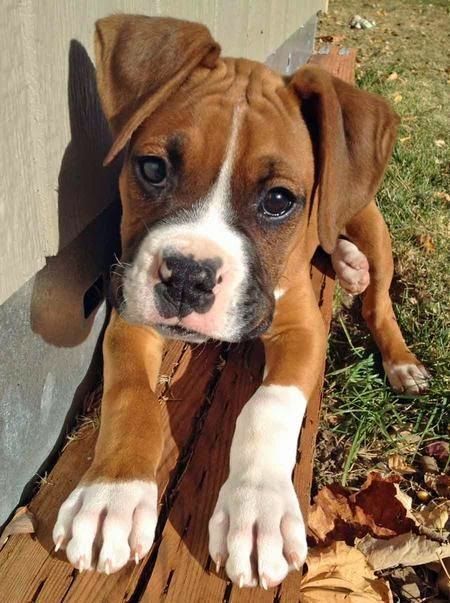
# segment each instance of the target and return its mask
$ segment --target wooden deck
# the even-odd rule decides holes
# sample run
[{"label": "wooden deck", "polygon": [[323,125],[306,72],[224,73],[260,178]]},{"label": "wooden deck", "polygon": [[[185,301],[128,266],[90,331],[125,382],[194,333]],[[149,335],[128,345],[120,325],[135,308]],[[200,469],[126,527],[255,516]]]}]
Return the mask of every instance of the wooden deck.
[{"label": "wooden deck", "polygon": [[[37,521],[37,534],[12,536],[0,552],[0,603],[50,603],[145,602],[204,603],[297,602],[300,573],[294,572],[277,589],[238,589],[228,580],[223,570],[217,575],[208,554],[207,535],[209,518],[213,510],[220,487],[227,477],[229,450],[236,419],[242,407],[260,383],[263,369],[263,354],[260,342],[231,346],[209,346],[194,348],[177,341],[169,347],[164,358],[159,394],[165,434],[165,450],[159,475],[160,509],[156,540],[150,553],[138,566],[130,562],[123,570],[110,576],[89,572],[80,573],[67,563],[63,552],[54,555],[51,534],[59,506],[76,485],[92,459],[97,433],[94,423],[86,425],[66,447],[48,478],[29,506]],[[315,441],[320,411],[320,383],[308,407],[300,440],[294,480],[304,514],[308,512]],[[334,285],[334,279],[326,255],[317,254],[311,273],[314,287],[324,320],[329,325]],[[353,79],[355,54],[340,55],[334,50],[329,54],[322,54],[313,59],[348,81]]]}]

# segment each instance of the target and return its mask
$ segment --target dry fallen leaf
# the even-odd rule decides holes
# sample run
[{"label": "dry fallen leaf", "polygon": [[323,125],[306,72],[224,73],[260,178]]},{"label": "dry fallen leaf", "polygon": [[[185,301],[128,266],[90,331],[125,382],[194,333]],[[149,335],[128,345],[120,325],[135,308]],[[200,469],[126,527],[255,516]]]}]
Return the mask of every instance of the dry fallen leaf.
[{"label": "dry fallen leaf", "polygon": [[424,455],[419,458],[419,462],[424,473],[439,473],[439,468],[436,461],[432,456]]},{"label": "dry fallen leaf", "polygon": [[381,602],[391,603],[393,599],[388,585],[381,579],[377,578],[362,553],[342,542],[334,542],[329,547],[311,549],[307,559],[308,572],[302,577],[299,602],[304,603],[342,603],[362,603]]},{"label": "dry fallen leaf", "polygon": [[398,79],[398,74],[397,72],[393,72],[387,77],[387,81],[394,81]]},{"label": "dry fallen leaf", "polygon": [[309,534],[317,543],[326,544],[334,540],[344,540],[350,545],[356,537],[362,538],[367,533],[380,537],[389,537],[413,530],[417,526],[416,521],[410,511],[411,507],[411,499],[402,493],[394,482],[399,479],[394,476],[384,479],[380,474],[372,472],[360,492],[352,494],[346,489],[336,484],[322,488],[316,496],[308,517],[308,524]]},{"label": "dry fallen leaf", "polygon": [[318,37],[322,42],[338,44],[342,42],[346,37],[345,35],[339,35],[335,36],[331,35],[322,35]]},{"label": "dry fallen leaf", "polygon": [[410,532],[391,538],[382,540],[374,538],[369,534],[355,542],[356,548],[362,552],[366,557],[371,566],[377,571],[399,566],[412,566],[421,565],[439,560],[450,556],[450,544],[444,544],[430,539],[423,535],[420,535]]},{"label": "dry fallen leaf", "polygon": [[419,434],[413,433],[409,431],[403,430],[398,433],[397,438],[397,444],[400,448],[403,454],[412,454],[416,453],[419,443],[420,445],[421,438]]},{"label": "dry fallen leaf", "polygon": [[[427,455],[431,456],[440,460],[446,460],[449,456],[449,443],[444,441],[436,441],[426,445],[424,449]],[[442,193],[448,197],[447,199],[450,203],[450,195],[447,195],[447,193]]]},{"label": "dry fallen leaf", "polygon": [[427,487],[435,491],[438,495],[446,498],[450,498],[450,476],[446,475],[438,475],[430,473],[426,473],[424,476],[424,481]]},{"label": "dry fallen leaf", "polygon": [[441,561],[441,569],[437,581],[437,586],[440,592],[444,595],[450,600],[450,558],[445,559]]},{"label": "dry fallen leaf", "polygon": [[401,454],[395,453],[388,457],[388,465],[391,470],[403,475],[411,474],[416,473],[416,469],[407,464],[405,459]]},{"label": "dry fallen leaf", "polygon": [[444,499],[435,499],[428,503],[423,510],[414,512],[414,515],[420,524],[433,530],[441,531],[445,529],[450,513],[450,500]]},{"label": "dry fallen leaf", "polygon": [[436,248],[433,240],[430,234],[426,233],[428,234],[422,234],[418,235],[417,239],[418,243],[420,246],[426,253],[431,254],[435,252]]},{"label": "dry fallen leaf", "polygon": [[18,534],[31,534],[35,532],[35,520],[33,515],[25,505],[17,509],[13,517],[3,530],[0,536],[0,549],[4,546],[11,535]]},{"label": "dry fallen leaf", "polygon": [[445,141],[441,139],[439,139],[434,141],[435,145],[439,148],[445,147],[446,145]]}]

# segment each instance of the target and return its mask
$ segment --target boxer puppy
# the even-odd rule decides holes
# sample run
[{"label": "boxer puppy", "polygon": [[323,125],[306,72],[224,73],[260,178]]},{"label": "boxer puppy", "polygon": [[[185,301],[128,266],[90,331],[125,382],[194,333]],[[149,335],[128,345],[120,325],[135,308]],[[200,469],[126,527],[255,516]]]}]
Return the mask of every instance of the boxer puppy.
[{"label": "boxer puppy", "polygon": [[[157,517],[156,473],[163,449],[156,387],[164,343],[169,337],[197,343],[211,339],[232,342],[262,336],[266,358],[265,379],[239,415],[232,444],[229,476],[221,490],[209,527],[210,553],[217,566],[225,563],[228,577],[240,586],[271,587],[281,582],[291,568],[301,568],[307,552],[304,523],[291,479],[305,407],[323,368],[327,336],[309,278],[310,261],[319,244],[330,254],[344,286],[356,292],[365,289],[362,312],[380,349],[388,378],[395,389],[415,393],[426,387],[427,373],[407,347],[396,322],[389,296],[393,267],[388,230],[373,200],[393,148],[398,118],[383,99],[348,85],[316,67],[305,66],[286,79],[258,62],[220,57],[220,48],[203,25],[166,18],[116,15],[97,21],[95,42],[99,94],[115,139],[105,163],[124,151],[120,185],[123,214],[121,229],[123,254],[118,273],[112,279],[113,314],[104,339],[104,389],[100,430],[93,464],[61,508],[53,534],[56,548],[65,547],[69,561],[80,570],[94,567],[105,574],[119,570],[131,558],[139,562],[151,549]],[[94,560],[94,541],[100,552]]]}]

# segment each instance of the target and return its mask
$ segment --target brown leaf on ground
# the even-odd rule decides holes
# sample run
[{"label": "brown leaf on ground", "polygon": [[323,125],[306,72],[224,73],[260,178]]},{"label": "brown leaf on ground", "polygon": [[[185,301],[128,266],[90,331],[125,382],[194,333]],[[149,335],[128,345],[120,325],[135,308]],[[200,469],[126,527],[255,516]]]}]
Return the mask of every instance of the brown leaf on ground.
[{"label": "brown leaf on ground", "polygon": [[439,468],[435,458],[431,456],[426,455],[419,457],[419,462],[424,473],[439,473]]},{"label": "brown leaf on ground", "polygon": [[326,601],[332,603],[361,603],[382,602],[391,603],[393,599],[389,586],[382,579],[378,579],[367,562],[363,554],[354,548],[348,546],[342,542],[335,542],[328,547],[312,549],[309,554],[307,560],[308,572],[302,579],[300,590],[300,603],[322,603]]},{"label": "brown leaf on ground", "polygon": [[450,498],[450,476],[441,474],[442,475],[438,475],[431,473],[426,473],[424,476],[424,481],[427,487],[435,491],[440,497]]},{"label": "brown leaf on ground", "polygon": [[398,73],[394,71],[387,77],[387,81],[394,81],[398,79]]},{"label": "brown leaf on ground", "polygon": [[398,566],[415,566],[433,562],[450,556],[450,544],[443,544],[430,539],[423,535],[408,532],[395,537],[383,540],[375,538],[368,534],[364,538],[356,540],[355,547],[365,555],[369,563],[375,571],[383,570]]},{"label": "brown leaf on ground", "polygon": [[380,474],[373,472],[369,476],[364,486],[359,492],[352,494],[345,488],[336,484],[323,487],[316,496],[308,517],[308,523],[309,535],[315,543],[326,544],[334,540],[343,540],[351,545],[356,537],[362,538],[365,534],[371,534],[375,536],[385,538],[408,532],[416,527],[416,521],[410,512],[411,504],[410,498],[401,493],[395,481],[395,477],[383,478]]},{"label": "brown leaf on ground", "polygon": [[421,248],[426,252],[424,253],[430,254],[434,253],[436,250],[435,244],[430,234],[421,234],[416,237],[417,242]]},{"label": "brown leaf on ground", "polygon": [[388,466],[391,470],[396,472],[400,474],[400,475],[404,475],[416,473],[416,469],[413,467],[407,464],[405,459],[401,454],[395,453],[388,457]]},{"label": "brown leaf on ground", "polygon": [[445,558],[447,559],[441,560],[441,569],[438,576],[437,582],[437,586],[441,594],[445,595],[450,601],[450,558]]},{"label": "brown leaf on ground", "polygon": [[444,530],[449,519],[450,513],[450,500],[446,499],[435,499],[430,502],[420,511],[414,512],[414,515],[418,522],[428,528],[440,531]]},{"label": "brown leaf on ground", "polygon": [[0,550],[4,546],[11,535],[18,534],[31,534],[35,532],[35,520],[33,515],[26,506],[24,506],[17,509],[13,517],[3,530],[0,536]]},{"label": "brown leaf on ground", "polygon": [[338,44],[342,42],[346,37],[345,35],[336,35],[338,36],[332,35],[320,35],[318,39],[323,42],[330,43]]},{"label": "brown leaf on ground", "polygon": [[[436,441],[426,445],[424,448],[426,454],[439,460],[444,461],[449,457],[449,443],[444,441]],[[450,203],[450,195],[448,195],[449,199]]]},{"label": "brown leaf on ground", "polygon": [[401,567],[390,571],[389,574],[390,583],[392,583],[399,588],[399,593],[402,598],[401,600],[417,602],[420,601],[421,593],[427,591],[427,584],[416,573],[412,567]]}]

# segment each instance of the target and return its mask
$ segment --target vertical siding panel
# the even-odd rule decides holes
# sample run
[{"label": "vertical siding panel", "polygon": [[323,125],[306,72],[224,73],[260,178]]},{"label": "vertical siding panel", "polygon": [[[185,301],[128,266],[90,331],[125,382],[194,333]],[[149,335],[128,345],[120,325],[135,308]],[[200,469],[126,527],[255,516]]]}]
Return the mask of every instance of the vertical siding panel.
[{"label": "vertical siding panel", "polygon": [[[69,55],[71,40],[78,41],[78,78],[72,72],[72,94],[78,94],[79,113],[75,129],[98,129],[98,111],[92,103],[93,88],[88,76],[93,70],[88,58],[93,56],[93,24],[96,19],[114,12],[129,12],[153,15],[162,14],[204,22],[222,46],[224,55],[246,56],[262,61],[316,11],[326,5],[326,0],[81,0],[75,2],[56,2],[52,0],[4,0],[3,15],[0,25],[3,51],[0,56],[0,71],[4,85],[0,92],[0,125],[4,134],[0,154],[3,178],[0,202],[0,304],[45,263],[45,256],[55,254],[81,231],[109,203],[112,193],[111,179],[106,172],[97,172],[87,190],[76,187],[76,165],[72,175],[76,189],[69,207],[62,208],[58,196],[61,166],[72,137],[68,97]],[[61,227],[61,212],[66,213],[65,228]]]},{"label": "vertical siding panel", "polygon": [[244,56],[247,54],[248,42],[247,26],[248,14],[248,2],[245,0],[230,0],[226,2],[220,1],[217,4],[217,11],[216,16],[217,30],[216,37],[222,43],[224,55],[239,56]]},{"label": "vertical siding panel", "polygon": [[269,6],[269,1],[261,2],[257,0],[247,0],[248,12],[247,29],[246,33],[248,42],[247,51],[248,55],[264,57],[265,55],[265,41],[267,36],[266,25],[266,16]]},{"label": "vertical siding panel", "polygon": [[3,5],[0,26],[2,42],[2,51],[0,55],[0,71],[2,78],[2,85],[0,89],[0,120],[2,135],[2,143],[0,147],[0,166],[2,177],[0,185],[0,246],[1,250],[0,277],[0,302],[11,294],[38,270],[43,266],[45,259],[42,252],[43,243],[42,236],[45,230],[45,222],[39,199],[39,176],[42,168],[34,146],[34,135],[35,131],[34,116],[30,112],[32,91],[27,52],[24,43],[28,5],[9,0]]},{"label": "vertical siding panel", "polygon": [[286,2],[279,2],[276,0],[271,0],[270,5],[270,20],[269,43],[269,53],[275,51],[288,36],[286,34]]}]

